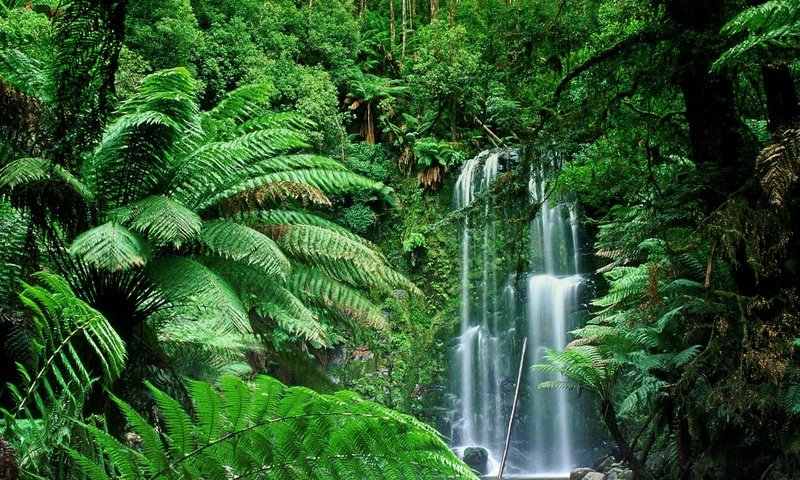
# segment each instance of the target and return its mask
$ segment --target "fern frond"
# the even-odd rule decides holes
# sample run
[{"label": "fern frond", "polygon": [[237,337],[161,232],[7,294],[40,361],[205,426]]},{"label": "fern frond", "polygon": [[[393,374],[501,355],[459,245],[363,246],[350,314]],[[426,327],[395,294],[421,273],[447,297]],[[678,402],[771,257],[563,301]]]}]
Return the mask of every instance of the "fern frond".
[{"label": "fern frond", "polygon": [[203,113],[204,130],[209,131],[228,130],[253,119],[262,117],[266,112],[269,106],[269,99],[275,93],[275,88],[269,84],[254,84],[240,87],[226,94],[220,102],[212,109]]},{"label": "fern frond", "polygon": [[107,271],[121,271],[144,266],[150,258],[150,249],[143,239],[120,224],[113,222],[109,222],[82,233],[75,239],[69,248],[71,254],[97,269]]},{"label": "fern frond", "polygon": [[243,123],[235,128],[234,132],[241,134],[249,133],[260,130],[280,128],[296,130],[301,132],[310,130],[316,127],[315,123],[303,115],[293,112],[282,112],[280,113],[270,113],[252,119]]},{"label": "fern frond", "polygon": [[618,414],[622,416],[628,416],[634,413],[637,409],[649,407],[650,403],[654,397],[660,393],[662,388],[666,386],[666,382],[647,376],[640,386],[635,389],[621,402]]},{"label": "fern frond", "polygon": [[17,49],[0,50],[0,78],[15,88],[29,96],[45,103],[52,102],[52,84],[46,72],[46,64],[40,60],[36,59]]},{"label": "fern frond", "polygon": [[[232,377],[220,378],[218,391],[201,382],[193,382],[190,388],[195,413],[192,417],[182,411],[179,404],[154,387],[148,386],[157,398],[166,428],[164,437],[142,436],[142,442],[150,442],[156,445],[141,448],[146,458],[157,448],[159,458],[169,458],[169,463],[154,474],[150,462],[140,454],[125,456],[118,455],[120,448],[131,449],[121,444],[109,446],[111,469],[119,461],[127,471],[130,459],[135,459],[135,472],[126,478],[136,479],[168,477],[210,478],[291,478],[299,480],[325,478],[390,478],[406,479],[431,478],[477,479],[473,472],[456,458],[432,428],[414,419],[373,403],[363,401],[351,394],[321,395],[302,387],[287,387],[272,378],[259,375],[250,385]],[[106,442],[108,438],[94,428],[89,431],[99,441]],[[126,416],[135,416],[131,409],[116,399]],[[137,418],[130,422],[136,431],[143,427]],[[106,469],[105,465],[94,462],[94,468]]]},{"label": "fern frond", "polygon": [[311,225],[283,225],[274,231],[265,226],[265,232],[276,240],[290,256],[301,262],[314,265],[333,278],[355,287],[394,288],[399,287],[421,296],[421,291],[406,278],[384,263],[381,257],[367,246],[335,231]]},{"label": "fern frond", "polygon": [[339,316],[347,321],[355,321],[363,326],[371,328],[386,328],[387,324],[386,319],[381,311],[368,299],[355,290],[334,280],[318,271],[303,266],[294,266],[293,272],[288,281],[289,289],[306,302],[326,309],[335,311]]},{"label": "fern frond", "polygon": [[109,216],[113,221],[130,226],[131,229],[145,236],[156,245],[165,245],[170,244],[178,248],[194,240],[200,233],[202,226],[202,220],[197,214],[176,201],[164,196],[154,195],[124,207],[112,211]]},{"label": "fern frond", "polygon": [[264,281],[270,276],[278,276],[284,279],[290,270],[289,261],[277,243],[267,236],[251,227],[227,220],[219,220],[206,223],[200,233],[200,239],[203,245],[215,254],[232,261],[245,263],[259,268],[265,276]]},{"label": "fern frond", "polygon": [[756,161],[756,169],[761,178],[761,184],[771,203],[781,206],[792,185],[796,182],[800,173],[800,128],[788,128],[776,135],[760,153]]},{"label": "fern frond", "polygon": [[247,311],[232,286],[217,273],[192,258],[160,258],[149,263],[146,270],[147,276],[161,291],[170,304],[171,314],[188,319],[199,318],[215,319],[219,322],[220,330],[227,331],[231,330],[241,333],[250,333],[251,329],[248,319]]},{"label": "fern frond", "polygon": [[800,22],[800,5],[797,0],[771,0],[744,10],[731,20],[723,27],[722,32],[731,36],[747,32],[746,38],[726,51],[712,66],[713,71],[732,64],[745,55],[755,50],[773,47],[797,49],[800,36],[798,29]]},{"label": "fern frond", "polygon": [[[30,416],[29,410],[37,411],[38,416],[44,414],[49,405],[62,400],[61,395],[67,395],[77,409],[81,408],[82,400],[76,398],[77,394],[85,393],[75,385],[89,386],[93,383],[95,375],[100,374],[104,384],[109,384],[119,377],[124,366],[126,353],[123,342],[104,316],[77,297],[64,279],[49,273],[41,272],[34,275],[40,285],[24,284],[19,300],[33,313],[34,326],[33,339],[31,346],[32,368],[19,365],[20,372],[27,381],[23,393],[17,397],[17,412]],[[85,356],[78,354],[78,343],[85,344],[95,357],[100,372],[94,371],[89,365]]]},{"label": "fern frond", "polygon": [[168,188],[176,199],[187,205],[203,208],[208,205],[207,198],[224,190],[245,178],[244,172],[260,161],[265,161],[278,154],[289,151],[308,147],[304,135],[289,129],[273,129],[271,130],[261,130],[243,135],[227,142],[208,143],[194,150],[177,165]]},{"label": "fern frond", "polygon": [[611,286],[608,293],[604,296],[594,300],[592,304],[599,307],[610,307],[622,304],[628,302],[638,302],[639,298],[649,286],[650,274],[646,265],[636,267],[618,266],[605,274]]},{"label": "fern frond", "polygon": [[32,183],[51,179],[51,164],[50,160],[42,158],[21,158],[12,161],[5,165],[0,171],[0,189],[6,189],[11,190]]},{"label": "fern frond", "polygon": [[215,195],[199,205],[199,209],[205,209],[221,201],[232,197],[248,190],[257,189],[278,182],[306,183],[326,193],[341,194],[352,193],[362,191],[374,191],[380,194],[381,198],[391,205],[396,207],[396,202],[391,188],[383,184],[354,173],[338,170],[316,169],[296,169],[292,170],[279,171],[246,179]]}]

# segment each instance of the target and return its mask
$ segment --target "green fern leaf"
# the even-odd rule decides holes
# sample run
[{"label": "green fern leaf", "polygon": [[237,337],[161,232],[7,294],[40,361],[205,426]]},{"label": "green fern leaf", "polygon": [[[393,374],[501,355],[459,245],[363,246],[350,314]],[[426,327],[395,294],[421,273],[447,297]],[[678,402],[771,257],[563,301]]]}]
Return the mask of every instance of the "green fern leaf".
[{"label": "green fern leaf", "polygon": [[120,224],[113,222],[109,222],[84,232],[75,239],[69,248],[71,254],[76,257],[100,270],[111,271],[122,271],[137,267],[143,267],[149,259],[151,254],[148,246],[143,239]]}]

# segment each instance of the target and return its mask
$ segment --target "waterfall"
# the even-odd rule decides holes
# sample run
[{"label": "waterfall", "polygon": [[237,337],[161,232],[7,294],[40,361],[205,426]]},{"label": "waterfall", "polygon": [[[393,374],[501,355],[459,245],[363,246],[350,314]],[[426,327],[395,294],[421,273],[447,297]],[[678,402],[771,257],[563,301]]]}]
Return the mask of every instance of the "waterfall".
[{"label": "waterfall", "polygon": [[[567,332],[574,327],[574,316],[580,312],[581,291],[584,280],[580,274],[577,215],[574,205],[551,203],[547,197],[546,182],[549,171],[559,167],[559,156],[551,155],[542,160],[543,168],[531,176],[529,184],[531,204],[538,206],[538,213],[530,225],[529,267],[525,275],[517,275],[498,266],[498,254],[506,253],[504,221],[490,197],[481,198],[501,172],[512,167],[516,151],[495,149],[481,154],[466,162],[455,184],[455,209],[472,208],[465,216],[461,227],[460,328],[451,356],[453,406],[450,415],[450,438],[457,453],[473,445],[488,450],[490,473],[496,473],[508,425],[521,338],[528,335],[530,347],[526,357],[519,411],[513,434],[506,472],[521,474],[563,474],[576,465],[577,413],[575,392],[563,390],[543,390],[535,387],[543,381],[556,379],[531,369],[532,364],[545,363],[544,354],[548,348],[563,348],[569,341]],[[530,206],[525,206],[515,213],[522,216]],[[477,196],[482,200],[473,206]]]}]

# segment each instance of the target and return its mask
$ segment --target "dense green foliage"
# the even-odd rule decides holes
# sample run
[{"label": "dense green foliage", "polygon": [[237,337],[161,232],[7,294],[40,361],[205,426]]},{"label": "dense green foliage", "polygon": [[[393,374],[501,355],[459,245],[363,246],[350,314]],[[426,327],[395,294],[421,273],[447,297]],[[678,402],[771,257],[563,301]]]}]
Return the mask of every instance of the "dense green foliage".
[{"label": "dense green foliage", "polygon": [[[169,462],[168,477],[226,476],[219,468],[200,473],[194,459],[207,458],[210,470],[225,464],[239,474],[263,468],[265,478],[283,478],[292,464],[307,478],[381,478],[376,470],[404,478],[467,477],[430,427],[385,408],[394,408],[433,424],[441,419],[448,343],[458,312],[457,213],[451,214],[453,174],[465,158],[489,146],[521,146],[521,162],[489,192],[507,227],[497,238],[497,263],[519,273],[526,270],[527,223],[538,208],[528,205],[528,177],[556,151],[564,166],[548,185],[553,199],[578,199],[594,289],[585,324],[542,370],[563,373],[569,381],[542,385],[582,389],[597,402],[597,416],[640,478],[791,478],[800,467],[800,396],[798,244],[800,142],[797,91],[799,2],[792,0],[749,2],[734,0],[451,1],[433,0],[169,0],[49,1],[0,0],[0,384],[4,432],[27,478],[61,478],[69,475],[151,477]],[[283,401],[254,405],[248,414],[278,419],[319,411],[323,416],[257,426],[240,437],[231,410],[237,402],[267,390]],[[345,387],[384,405],[380,407],[339,392],[329,396],[280,384],[262,374],[329,392]],[[269,437],[250,457],[232,455],[223,434],[247,446]],[[288,432],[300,429],[307,441],[286,443]]]}]

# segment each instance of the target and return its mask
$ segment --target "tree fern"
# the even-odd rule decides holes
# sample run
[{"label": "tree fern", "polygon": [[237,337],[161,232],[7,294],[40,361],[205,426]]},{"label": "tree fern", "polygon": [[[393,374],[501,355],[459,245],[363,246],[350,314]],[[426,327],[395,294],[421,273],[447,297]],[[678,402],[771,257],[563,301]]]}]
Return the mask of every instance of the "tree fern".
[{"label": "tree fern", "polygon": [[359,399],[348,391],[323,396],[302,387],[287,387],[269,377],[259,376],[250,385],[232,377],[222,377],[216,390],[204,382],[192,382],[190,387],[194,415],[188,414],[179,403],[154,387],[150,387],[160,411],[164,434],[160,435],[136,412],[123,401],[115,400],[134,431],[141,436],[141,449],[134,449],[111,438],[101,430],[88,426],[89,431],[108,453],[103,464],[77,452],[71,452],[83,474],[96,479],[120,477],[133,479],[182,478],[226,479],[231,478],[297,479],[337,478],[376,478],[397,479],[440,478],[476,479],[469,468],[458,461],[432,428],[407,416]]}]

